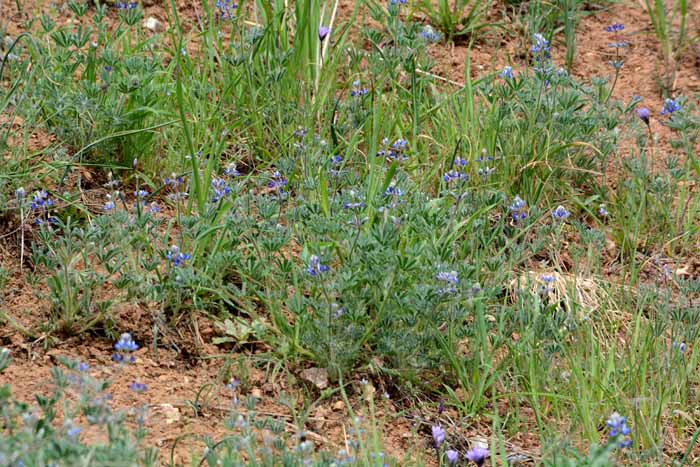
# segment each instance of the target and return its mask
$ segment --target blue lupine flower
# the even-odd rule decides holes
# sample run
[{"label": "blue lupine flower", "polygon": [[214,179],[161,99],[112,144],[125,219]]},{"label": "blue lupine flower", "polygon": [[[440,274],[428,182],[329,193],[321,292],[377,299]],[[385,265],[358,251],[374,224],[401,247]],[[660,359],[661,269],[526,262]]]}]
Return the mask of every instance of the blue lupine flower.
[{"label": "blue lupine flower", "polygon": [[110,212],[115,208],[115,204],[113,200],[111,195],[107,194],[106,196],[107,200],[103,206],[103,211],[106,212]]},{"label": "blue lupine flower", "polygon": [[387,196],[395,197],[399,198],[403,196],[404,194],[402,190],[400,188],[393,185],[391,185],[385,190],[384,195]]},{"label": "blue lupine flower", "polygon": [[236,9],[238,8],[238,5],[234,3],[230,0],[217,0],[216,5],[217,10],[219,11],[220,17],[223,20],[231,20],[235,18]]},{"label": "blue lupine flower", "polygon": [[542,274],[540,277],[540,278],[544,283],[548,284],[552,284],[556,280],[554,276],[551,274]]},{"label": "blue lupine flower", "polygon": [[459,284],[458,272],[454,271],[439,271],[436,276],[437,280],[443,281],[453,285]]},{"label": "blue lupine flower", "polygon": [[152,214],[160,213],[161,209],[157,202],[153,201],[155,202],[151,202],[149,206],[149,212]]},{"label": "blue lupine flower", "polygon": [[544,56],[549,57],[550,47],[548,40],[540,33],[533,34],[534,44],[531,48],[531,52],[534,54],[541,54]]},{"label": "blue lupine flower", "polygon": [[442,37],[440,33],[434,30],[432,26],[426,25],[421,32],[420,35],[424,40],[431,43],[435,43],[439,41]]},{"label": "blue lupine flower", "polygon": [[682,110],[682,108],[678,102],[672,99],[665,99],[663,108],[661,112],[661,115],[671,114],[678,111]]},{"label": "blue lupine flower", "polygon": [[673,342],[672,344],[672,348],[676,349],[680,353],[685,353],[687,346],[684,342]]},{"label": "blue lupine flower", "polygon": [[149,195],[149,192],[141,189],[134,192],[134,196],[141,200],[145,198]]},{"label": "blue lupine flower", "polygon": [[237,169],[237,168],[236,164],[232,162],[228,164],[226,168],[225,167],[223,171],[224,175],[228,176],[237,177],[241,175],[241,174]]},{"label": "blue lupine flower", "polygon": [[650,125],[650,114],[651,114],[649,109],[645,107],[640,107],[642,108],[637,109],[637,114],[640,119],[648,126]]},{"label": "blue lupine flower", "polygon": [[134,9],[138,7],[138,3],[136,2],[117,2],[115,5],[116,8],[122,10],[129,10]]},{"label": "blue lupine flower", "polygon": [[321,25],[318,32],[319,40],[322,41],[328,36],[331,31],[329,27]]},{"label": "blue lupine flower", "polygon": [[500,73],[501,78],[505,79],[506,80],[511,80],[514,78],[512,66],[505,66],[501,72]]},{"label": "blue lupine flower", "polygon": [[442,444],[445,440],[446,435],[445,432],[440,426],[435,425],[431,427],[431,428],[434,445],[437,450]]},{"label": "blue lupine flower", "polygon": [[509,207],[513,220],[517,222],[518,221],[526,219],[528,217],[527,208],[527,203],[518,196],[520,195],[516,195],[513,201]]},{"label": "blue lupine flower", "polygon": [[131,390],[138,393],[146,392],[147,388],[146,384],[134,381],[128,386],[130,390]]},{"label": "blue lupine flower", "polygon": [[560,205],[559,205],[551,214],[554,220],[560,221],[564,220],[570,216],[570,212],[564,207]]},{"label": "blue lupine flower", "polygon": [[390,4],[393,5],[405,5],[407,2],[407,0],[390,0]]},{"label": "blue lupine flower", "polygon": [[355,210],[364,208],[367,205],[363,202],[345,202],[343,206],[345,208],[343,209],[351,210]]},{"label": "blue lupine flower", "polygon": [[37,191],[32,199],[31,206],[32,210],[46,210],[54,205],[53,201],[45,190],[40,190],[42,191]]},{"label": "blue lupine flower", "polygon": [[599,215],[603,217],[605,217],[609,216],[609,213],[606,208],[605,205],[601,204],[599,207],[598,212]]},{"label": "blue lupine flower", "polygon": [[284,177],[282,175],[279,171],[275,171],[272,176],[272,180],[268,182],[268,187],[277,190],[278,194],[282,196],[286,195],[286,190],[285,192],[284,187],[288,184],[288,180]]},{"label": "blue lupine flower", "polygon": [[610,440],[618,442],[618,447],[622,449],[632,446],[632,441],[629,436],[631,432],[626,423],[626,418],[615,411],[606,422],[609,429],[608,435]]},{"label": "blue lupine flower", "polygon": [[191,259],[191,255],[187,253],[182,253],[177,245],[172,245],[166,254],[165,258],[170,261],[172,261],[173,267],[178,267],[185,261]]},{"label": "blue lupine flower", "polygon": [[89,369],[89,365],[85,362],[80,362],[78,366],[78,371],[83,373],[88,371]]},{"label": "blue lupine flower", "polygon": [[361,87],[361,83],[358,79],[352,83],[351,96],[354,97],[359,97],[367,95],[369,91],[366,87]]},{"label": "blue lupine flower", "polygon": [[129,333],[123,333],[118,341],[114,345],[115,350],[122,352],[132,352],[137,351],[139,347],[133,339],[132,335]]},{"label": "blue lupine flower", "polygon": [[447,450],[446,452],[446,456],[448,463],[448,465],[453,466],[457,464],[459,458],[459,454],[457,451],[453,450]]},{"label": "blue lupine flower", "polygon": [[315,277],[319,275],[328,271],[330,268],[326,265],[321,264],[320,259],[317,255],[312,255],[310,258],[309,264],[306,269],[307,272],[310,276]]},{"label": "blue lupine flower", "polygon": [[211,186],[214,193],[212,197],[212,202],[216,203],[222,199],[227,196],[232,192],[231,188],[227,185],[225,180],[220,178],[213,178],[211,182]]},{"label": "blue lupine flower", "polygon": [[164,179],[164,183],[174,189],[175,189],[180,185],[184,183],[184,178],[173,173],[171,176]]},{"label": "blue lupine flower", "polygon": [[605,28],[607,32],[612,32],[610,33],[618,32],[624,30],[624,24],[618,23],[613,23]]},{"label": "blue lupine flower", "polygon": [[480,467],[484,464],[485,460],[489,455],[489,451],[488,448],[480,446],[476,446],[468,451],[465,457],[469,460],[473,462],[479,467]]},{"label": "blue lupine flower", "polygon": [[468,179],[468,175],[462,172],[460,172],[455,170],[451,170],[449,171],[443,175],[443,180],[448,183],[450,183],[453,181],[460,180],[458,181],[463,181]]},{"label": "blue lupine flower", "polygon": [[15,197],[20,200],[25,198],[26,194],[26,192],[24,188],[22,187],[18,187],[15,191]]}]

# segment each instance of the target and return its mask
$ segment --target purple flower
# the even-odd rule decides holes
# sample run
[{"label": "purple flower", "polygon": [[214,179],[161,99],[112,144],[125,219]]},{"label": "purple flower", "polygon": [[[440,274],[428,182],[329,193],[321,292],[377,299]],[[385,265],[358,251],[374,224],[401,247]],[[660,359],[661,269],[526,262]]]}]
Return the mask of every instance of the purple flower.
[{"label": "purple flower", "polygon": [[570,216],[570,212],[564,207],[560,205],[551,213],[553,219],[557,221],[562,221],[569,217]]},{"label": "purple flower", "polygon": [[623,449],[631,446],[632,442],[629,436],[631,432],[626,423],[626,418],[615,411],[608,419],[606,423],[609,429],[608,435],[610,440],[617,442],[619,448]]},{"label": "purple flower", "polygon": [[317,255],[312,255],[310,259],[309,264],[306,269],[307,272],[310,276],[315,277],[319,275],[328,271],[329,267],[326,265],[321,264],[320,259]]},{"label": "purple flower", "polygon": [[328,36],[331,31],[329,27],[321,25],[318,32],[319,40],[322,41]]},{"label": "purple flower", "polygon": [[605,28],[607,32],[612,32],[610,33],[618,32],[624,30],[624,24],[618,23],[613,23]]},{"label": "purple flower", "polygon": [[512,66],[505,66],[501,72],[500,73],[501,78],[505,80],[511,80],[514,78]]},{"label": "purple flower", "polygon": [[135,392],[140,393],[144,392],[147,390],[147,386],[143,383],[138,382],[134,381],[134,382],[128,385],[129,389]]},{"label": "purple flower", "polygon": [[432,426],[431,430],[435,448],[438,449],[442,444],[445,440],[445,432],[440,426],[434,425],[436,426]]},{"label": "purple flower", "polygon": [[238,171],[235,163],[229,163],[225,169],[223,171],[224,175],[229,176],[237,177],[241,175],[242,174]]},{"label": "purple flower", "polygon": [[459,454],[457,451],[453,450],[447,450],[446,453],[447,460],[449,465],[452,466],[456,465],[457,462],[459,458]]},{"label": "purple flower", "polygon": [[645,107],[640,107],[642,108],[637,109],[637,115],[648,127],[650,124],[650,111],[649,109]]},{"label": "purple flower", "polygon": [[484,464],[485,460],[489,455],[489,449],[481,446],[476,446],[467,452],[466,457],[469,460],[473,462],[480,467]]},{"label": "purple flower", "polygon": [[79,362],[78,368],[79,372],[86,372],[89,370],[89,366],[87,363],[83,362],[81,362],[80,364]]},{"label": "purple flower", "polygon": [[214,193],[212,197],[212,202],[217,203],[223,198],[227,196],[232,192],[231,188],[227,185],[225,180],[220,178],[213,178],[211,182],[211,186]]},{"label": "purple flower", "polygon": [[609,213],[606,208],[604,204],[602,204],[599,206],[598,213],[599,215],[603,217],[605,217],[609,216]]},{"label": "purple flower", "polygon": [[436,279],[454,285],[460,284],[459,283],[458,273],[455,271],[442,271],[437,273]]},{"label": "purple flower", "polygon": [[227,19],[231,20],[235,18],[235,12],[238,6],[237,4],[231,2],[231,0],[217,0],[216,5],[217,10],[219,10],[221,20],[225,20]]},{"label": "purple flower", "polygon": [[678,111],[682,110],[682,108],[678,102],[672,99],[665,99],[663,108],[661,112],[661,115],[671,114]]},{"label": "purple flower", "polygon": [[165,258],[170,261],[172,261],[173,267],[180,267],[181,263],[190,259],[191,259],[191,255],[187,253],[182,253],[177,245],[172,245],[166,254]]},{"label": "purple flower", "polygon": [[120,338],[114,346],[115,350],[122,352],[133,352],[138,350],[139,346],[135,342],[131,334],[129,333],[122,333]]},{"label": "purple flower", "polygon": [[367,95],[369,92],[368,88],[362,87],[361,88],[361,83],[358,79],[352,83],[351,97],[361,97]]}]

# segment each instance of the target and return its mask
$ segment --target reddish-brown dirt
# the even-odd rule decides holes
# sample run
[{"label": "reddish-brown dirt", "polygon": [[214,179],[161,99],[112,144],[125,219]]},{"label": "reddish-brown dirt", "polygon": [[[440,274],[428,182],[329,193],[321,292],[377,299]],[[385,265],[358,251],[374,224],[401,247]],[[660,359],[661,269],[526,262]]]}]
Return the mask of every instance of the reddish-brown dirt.
[{"label": "reddish-brown dirt", "polygon": [[[148,445],[162,448],[162,461],[170,463],[170,449],[175,445],[173,459],[176,465],[188,464],[202,444],[197,438],[206,435],[221,439],[226,433],[223,422],[227,412],[229,394],[223,387],[228,366],[232,361],[243,361],[249,378],[241,391],[261,398],[260,411],[288,420],[290,432],[296,430],[291,413],[276,402],[284,391],[297,399],[315,394],[314,389],[299,381],[298,374],[274,378],[262,370],[266,365],[252,363],[261,359],[254,353],[229,354],[207,343],[187,359],[171,350],[151,350],[148,311],[129,306],[118,312],[126,330],[133,331],[142,346],[135,364],[121,367],[111,362],[112,343],[104,337],[52,341],[49,350],[45,350],[46,339],[34,330],[32,340],[16,328],[38,329],[47,315],[48,304],[39,298],[19,268],[17,228],[1,228],[0,233],[0,266],[14,273],[0,298],[0,310],[5,311],[16,321],[17,327],[6,325],[0,330],[0,344],[12,349],[14,362],[0,378],[0,384],[11,383],[15,395],[29,402],[34,394],[49,390],[49,370],[61,355],[87,362],[94,376],[113,380],[110,389],[113,407],[136,408],[146,403],[150,406]],[[613,22],[624,22],[626,35],[631,44],[614,96],[627,102],[635,95],[644,97],[644,104],[654,112],[652,128],[659,138],[661,147],[669,151],[670,131],[659,123],[658,113],[663,103],[657,84],[656,73],[660,66],[660,50],[648,17],[638,3],[628,1],[611,6],[609,10],[584,18],[578,27],[576,60],[572,71],[575,76],[585,81],[596,75],[609,75],[607,39],[603,27]],[[378,417],[386,416],[384,436],[388,453],[400,459],[408,452],[427,453],[430,414],[435,404],[427,404],[425,409],[405,409],[400,400],[377,397]],[[305,428],[313,441],[330,451],[344,446],[349,425],[346,408],[337,396],[321,403],[312,411]],[[473,76],[495,72],[511,63],[516,70],[523,60],[521,50],[530,46],[506,34],[490,34],[474,46],[471,55]],[[439,44],[430,51],[437,64],[434,73],[457,84],[464,82],[464,65],[468,50],[467,46]],[[700,90],[700,52],[692,47],[681,64],[674,94],[692,95]],[[0,0],[2,25],[12,36],[20,33],[29,14],[34,14],[44,2],[22,2],[26,12],[20,16],[13,1]],[[538,436],[521,432],[507,441],[512,451],[537,455]],[[489,422],[459,423],[459,433],[466,439],[489,435]],[[181,15],[190,25],[195,24],[200,13],[196,2],[177,1]],[[51,145],[54,139],[37,131],[31,134],[29,144],[32,152]],[[172,20],[169,10],[158,4],[147,6],[145,16],[153,16],[167,24]],[[203,387],[209,396],[197,415],[188,404]],[[135,380],[148,384],[148,392],[135,396],[126,386]],[[341,1],[338,18],[340,23],[350,15],[352,2]],[[352,398],[356,411],[367,415],[364,399],[357,393]],[[200,326],[206,342],[213,333],[209,324],[200,319]],[[553,54],[559,63],[564,54],[563,44],[554,43]],[[502,9],[493,13],[495,21],[508,21],[507,15],[499,16]],[[366,22],[366,12],[361,12],[359,24]],[[446,419],[458,417],[448,410]],[[295,378],[295,386],[290,385],[288,378]],[[692,6],[700,14],[700,3]]]}]

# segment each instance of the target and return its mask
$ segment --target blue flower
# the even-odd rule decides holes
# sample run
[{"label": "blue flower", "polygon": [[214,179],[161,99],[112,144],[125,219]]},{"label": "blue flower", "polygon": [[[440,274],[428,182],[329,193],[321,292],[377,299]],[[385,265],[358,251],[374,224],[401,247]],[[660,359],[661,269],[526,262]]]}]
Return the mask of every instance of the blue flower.
[{"label": "blue flower", "polygon": [[229,0],[217,0],[216,5],[217,10],[219,11],[220,17],[223,20],[231,20],[235,18],[235,13],[238,5],[234,3]]},{"label": "blue flower", "polygon": [[433,43],[439,42],[442,37],[440,33],[434,30],[431,25],[426,25],[423,29],[420,34],[421,38],[428,42]]},{"label": "blue flower", "polygon": [[318,32],[319,40],[322,41],[330,34],[331,30],[329,27],[321,25]]},{"label": "blue flower", "polygon": [[15,191],[15,197],[20,200],[25,198],[26,194],[26,192],[24,188],[22,187],[18,187]]},{"label": "blue flower", "polygon": [[623,449],[632,446],[632,441],[629,436],[631,431],[627,425],[625,417],[616,412],[614,412],[608,419],[606,423],[609,429],[608,436],[611,441],[617,442],[619,448]]},{"label": "blue flower", "polygon": [[103,206],[103,211],[106,212],[110,212],[114,209],[116,205],[112,199],[111,195],[107,194],[106,196],[107,200]]},{"label": "blue flower", "polygon": [[439,426],[435,425],[431,427],[431,428],[434,445],[437,450],[442,444],[445,440],[446,435],[444,430]]},{"label": "blue flower", "polygon": [[237,168],[236,164],[232,162],[228,164],[226,168],[225,167],[223,171],[224,175],[229,176],[237,177],[241,175],[241,174],[237,169]]},{"label": "blue flower", "polygon": [[548,41],[541,33],[537,33],[533,35],[534,43],[530,50],[534,54],[541,54],[547,57],[549,56],[550,46]]},{"label": "blue flower", "polygon": [[184,183],[184,178],[173,173],[171,176],[164,179],[164,183],[174,189],[175,189],[180,185]]},{"label": "blue flower", "polygon": [[446,452],[446,456],[448,463],[448,465],[453,466],[457,464],[459,458],[459,454],[457,451],[453,450],[447,450]]},{"label": "blue flower", "polygon": [[456,271],[442,271],[437,273],[436,277],[438,280],[447,282],[451,284],[456,285],[459,283],[458,274]]},{"label": "blue flower", "polygon": [[281,194],[286,194],[284,187],[288,184],[288,180],[282,176],[279,171],[275,171],[272,176],[272,180],[268,183],[268,187],[275,189]]},{"label": "blue flower", "polygon": [[31,206],[32,210],[45,210],[53,206],[54,204],[53,200],[49,197],[47,192],[44,190],[40,190],[42,191],[37,191],[32,199]]},{"label": "blue flower", "polygon": [[672,344],[672,348],[676,349],[679,353],[685,353],[685,352],[687,349],[687,345],[683,342],[673,342]]},{"label": "blue flower", "polygon": [[512,203],[510,204],[509,209],[511,213],[512,219],[517,222],[518,221],[527,219],[528,215],[527,210],[527,203],[517,195],[516,195]]},{"label": "blue flower", "polygon": [[89,370],[89,366],[87,363],[83,362],[80,362],[78,366],[78,371],[83,373],[88,371]]},{"label": "blue flower", "polygon": [[468,179],[468,175],[462,172],[460,172],[455,170],[451,170],[449,171],[443,175],[443,179],[446,183],[450,183],[454,181],[464,181]]},{"label": "blue flower", "polygon": [[407,0],[390,0],[390,4],[393,5],[405,5],[407,2]]},{"label": "blue flower", "polygon": [[134,196],[135,196],[139,199],[143,199],[147,197],[149,194],[149,192],[145,190],[141,190],[141,189],[134,192]]},{"label": "blue flower", "polygon": [[641,107],[636,111],[639,118],[648,126],[650,125],[650,111],[649,109],[645,107]]},{"label": "blue flower", "polygon": [[465,457],[469,460],[473,462],[479,467],[480,467],[484,464],[485,460],[489,455],[489,451],[488,448],[480,446],[476,446],[468,451]]},{"label": "blue flower", "polygon": [[145,392],[147,390],[147,386],[143,383],[138,382],[134,381],[128,386],[130,390],[139,393]]},{"label": "blue flower", "polygon": [[514,78],[512,66],[505,66],[501,72],[500,73],[501,78],[505,79],[506,80],[511,80]]},{"label": "blue flower", "polygon": [[345,208],[343,209],[352,210],[356,210],[364,208],[367,205],[363,202],[345,202],[343,206]]},{"label": "blue flower", "polygon": [[402,190],[400,188],[393,185],[391,185],[385,190],[384,195],[390,197],[394,197],[401,198],[404,194]]},{"label": "blue flower", "polygon": [[599,215],[603,217],[605,217],[609,216],[609,213],[606,208],[604,204],[602,204],[599,206],[598,213]]},{"label": "blue flower", "polygon": [[122,10],[129,10],[134,9],[138,7],[138,3],[136,2],[117,2],[115,5],[116,8]]},{"label": "blue flower", "polygon": [[227,196],[232,192],[231,188],[227,185],[225,180],[220,178],[213,178],[211,182],[211,186],[214,193],[212,197],[212,202],[216,203],[222,199]]},{"label": "blue flower", "polygon": [[612,32],[610,33],[618,32],[624,30],[624,24],[618,23],[613,23],[605,28],[607,32]]},{"label": "blue flower", "polygon": [[361,83],[358,79],[352,83],[352,88],[350,93],[352,97],[359,97],[367,95],[370,91],[365,87],[361,87]]},{"label": "blue flower", "polygon": [[326,265],[321,264],[320,259],[317,255],[312,255],[310,258],[309,264],[306,269],[307,272],[310,276],[315,277],[319,275],[328,271],[330,268]]},{"label": "blue flower", "polygon": [[560,205],[559,205],[551,214],[554,220],[561,221],[565,220],[566,219],[570,216],[570,212],[564,207]]},{"label": "blue flower", "polygon": [[665,99],[663,108],[661,112],[661,115],[671,114],[676,112],[682,110],[682,108],[678,102],[672,99]]},{"label": "blue flower", "polygon": [[185,261],[191,259],[191,255],[187,253],[182,253],[177,245],[172,245],[166,254],[165,257],[167,260],[172,261],[173,266],[178,267]]},{"label": "blue flower", "polygon": [[114,346],[115,350],[122,352],[133,352],[138,350],[139,346],[135,342],[131,334],[129,333],[122,333],[120,338]]},{"label": "blue flower", "polygon": [[154,201],[155,202],[151,202],[149,206],[149,211],[151,214],[155,214],[160,212],[161,210],[160,206]]}]

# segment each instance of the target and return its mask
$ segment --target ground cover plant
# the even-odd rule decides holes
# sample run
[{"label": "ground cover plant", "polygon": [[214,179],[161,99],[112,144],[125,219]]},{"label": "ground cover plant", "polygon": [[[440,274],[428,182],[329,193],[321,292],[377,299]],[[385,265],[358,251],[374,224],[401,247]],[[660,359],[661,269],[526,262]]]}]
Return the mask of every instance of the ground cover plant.
[{"label": "ground cover plant", "polygon": [[[0,465],[356,465],[360,466],[429,465],[695,465],[700,457],[698,416],[700,199],[698,195],[700,114],[689,73],[700,14],[679,1],[680,23],[664,13],[664,4],[513,1],[205,1],[189,5],[171,2],[16,2],[0,26],[2,61],[0,68],[0,323]],[[634,82],[640,61],[653,73],[665,71]]]}]

